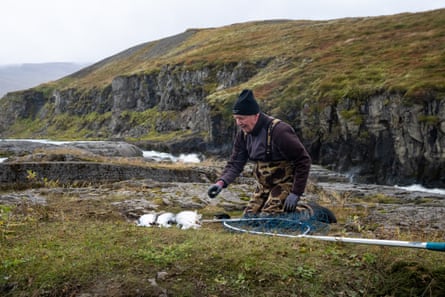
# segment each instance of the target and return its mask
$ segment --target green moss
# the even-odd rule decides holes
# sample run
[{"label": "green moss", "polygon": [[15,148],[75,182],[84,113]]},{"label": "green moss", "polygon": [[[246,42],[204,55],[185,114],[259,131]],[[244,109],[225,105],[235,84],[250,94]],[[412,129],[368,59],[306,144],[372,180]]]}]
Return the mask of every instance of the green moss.
[{"label": "green moss", "polygon": [[419,121],[420,122],[425,123],[429,125],[435,126],[436,125],[440,122],[440,120],[439,116],[425,115],[420,115],[418,119]]},{"label": "green moss", "polygon": [[35,88],[35,90],[42,93],[44,97],[49,98],[51,97],[54,91],[55,90],[53,86],[49,84],[43,84]]},{"label": "green moss", "polygon": [[27,118],[23,118],[15,121],[13,125],[10,128],[9,134],[12,135],[17,138],[27,138],[31,136],[29,135],[39,135],[41,131],[45,130],[46,126],[44,121],[34,120]]},{"label": "green moss", "polygon": [[340,113],[343,118],[348,121],[352,121],[355,125],[360,125],[363,123],[364,119],[363,120],[363,115],[361,115],[357,109],[353,109],[349,110],[341,110]]}]

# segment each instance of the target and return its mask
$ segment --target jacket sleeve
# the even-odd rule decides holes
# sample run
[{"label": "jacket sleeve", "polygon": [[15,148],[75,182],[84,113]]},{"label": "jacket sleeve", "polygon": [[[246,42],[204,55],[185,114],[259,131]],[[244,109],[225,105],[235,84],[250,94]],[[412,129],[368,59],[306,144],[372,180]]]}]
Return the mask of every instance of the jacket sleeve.
[{"label": "jacket sleeve", "polygon": [[225,167],[221,176],[219,179],[223,181],[226,187],[236,179],[240,175],[244,168],[244,167],[248,160],[248,154],[245,141],[243,132],[239,132],[236,137],[234,143],[231,156]]},{"label": "jacket sleeve", "polygon": [[292,191],[292,193],[299,195],[303,194],[306,186],[312,160],[309,154],[291,126],[281,121],[275,128],[273,134],[273,144],[284,158],[289,161],[294,162],[295,168]]}]

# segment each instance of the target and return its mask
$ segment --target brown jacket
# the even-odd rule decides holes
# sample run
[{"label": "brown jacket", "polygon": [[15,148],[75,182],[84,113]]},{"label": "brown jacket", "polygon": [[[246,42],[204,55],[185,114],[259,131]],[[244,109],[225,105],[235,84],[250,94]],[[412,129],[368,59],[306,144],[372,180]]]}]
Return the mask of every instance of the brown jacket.
[{"label": "brown jacket", "polygon": [[295,164],[295,170],[292,191],[294,194],[301,195],[304,191],[307,181],[311,164],[311,158],[292,127],[287,123],[280,121],[274,126],[271,141],[271,160],[267,160],[266,155],[267,131],[270,123],[272,122],[273,118],[263,113],[262,112],[252,132],[248,134],[239,131],[235,139],[230,159],[227,163],[220,178],[224,182],[226,187],[231,183],[239,176],[248,160],[255,161],[289,161]]}]

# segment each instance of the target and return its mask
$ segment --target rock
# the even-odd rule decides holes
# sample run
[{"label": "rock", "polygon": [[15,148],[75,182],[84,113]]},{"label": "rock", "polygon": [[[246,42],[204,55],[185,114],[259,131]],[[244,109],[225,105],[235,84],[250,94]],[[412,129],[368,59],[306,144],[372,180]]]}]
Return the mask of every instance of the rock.
[{"label": "rock", "polygon": [[81,148],[94,154],[110,157],[142,157],[143,153],[141,149],[134,145],[125,142],[103,141],[82,141],[76,142],[77,141],[64,144],[64,146],[69,147]]},{"label": "rock", "polygon": [[40,142],[21,140],[0,140],[0,155],[11,156],[23,156],[28,154],[32,154],[35,150],[40,149],[47,149],[59,147],[54,144]]},{"label": "rock", "polygon": [[205,182],[216,179],[216,172],[202,170],[199,168],[174,168],[154,166],[150,166],[150,164],[130,165],[102,163],[88,162],[46,162],[38,163],[33,162],[29,163],[0,163],[0,189],[19,187],[27,187],[42,184],[45,182],[52,181],[60,185],[78,184],[76,185],[89,184],[112,183],[124,180],[152,178],[159,182]]},{"label": "rock", "polygon": [[156,276],[156,279],[162,281],[166,280],[168,276],[168,272],[164,271],[159,271]]},{"label": "rock", "polygon": [[54,153],[58,150],[63,152],[62,148],[70,149],[83,150],[92,154],[110,157],[143,157],[143,151],[135,145],[120,141],[78,141],[70,142],[50,143],[43,140],[40,141],[36,140],[2,140],[0,143],[0,155],[13,156],[22,156],[32,154],[38,150],[41,151],[50,151]]},{"label": "rock", "polygon": [[46,205],[46,198],[42,195],[33,191],[28,190],[20,193],[10,193],[0,194],[0,204],[17,204],[26,203],[42,205]]}]

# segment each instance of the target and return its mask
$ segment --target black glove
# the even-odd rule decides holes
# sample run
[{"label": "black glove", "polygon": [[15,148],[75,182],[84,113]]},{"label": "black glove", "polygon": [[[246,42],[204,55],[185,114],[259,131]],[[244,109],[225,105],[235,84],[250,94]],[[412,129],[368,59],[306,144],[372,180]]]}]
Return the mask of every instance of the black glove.
[{"label": "black glove", "polygon": [[221,192],[222,188],[222,186],[220,184],[216,183],[209,187],[208,191],[208,195],[210,198],[214,198]]},{"label": "black glove", "polygon": [[286,212],[295,212],[299,199],[300,201],[300,196],[293,193],[289,193],[289,194],[285,200],[283,210]]}]

